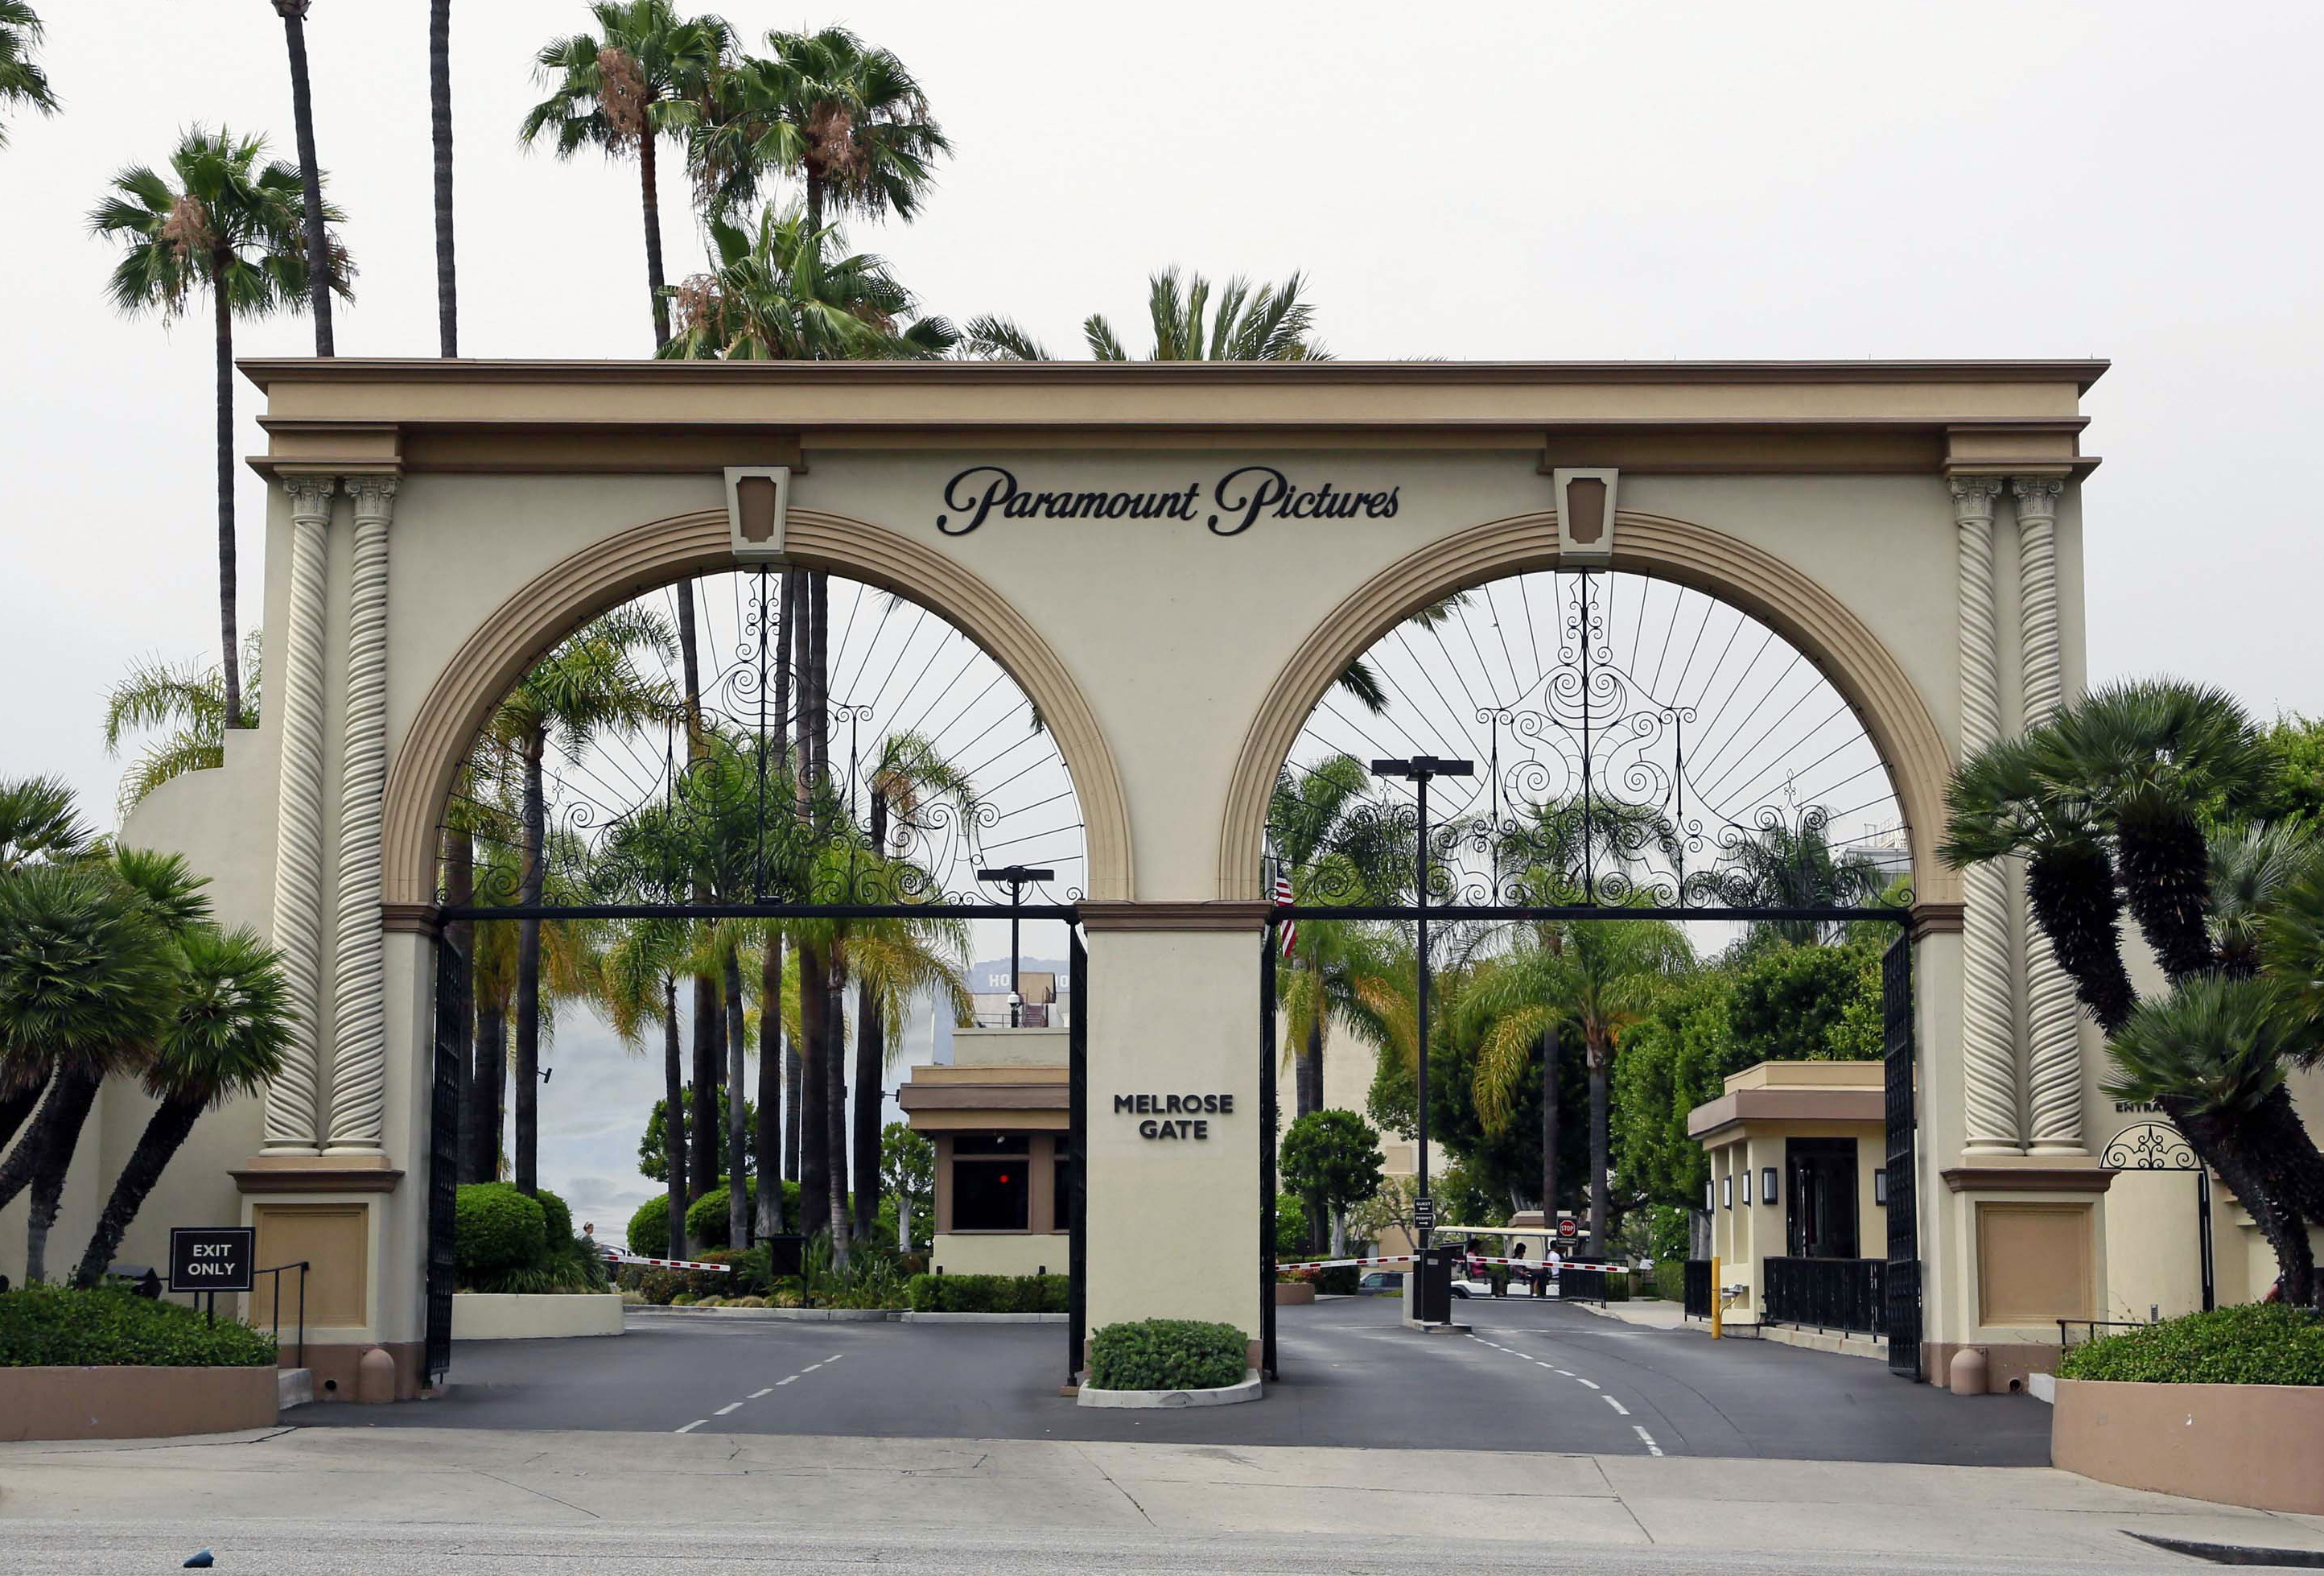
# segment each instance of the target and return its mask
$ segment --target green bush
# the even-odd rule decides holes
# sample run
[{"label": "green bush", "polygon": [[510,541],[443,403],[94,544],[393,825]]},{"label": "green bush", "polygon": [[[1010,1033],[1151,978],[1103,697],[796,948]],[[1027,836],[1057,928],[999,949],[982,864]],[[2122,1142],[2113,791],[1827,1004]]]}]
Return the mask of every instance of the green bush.
[{"label": "green bush", "polygon": [[2324,1318],[2312,1312],[2280,1303],[2250,1303],[2184,1316],[2091,1341],[2064,1354],[2058,1375],[2067,1379],[2126,1382],[2324,1386]]},{"label": "green bush", "polygon": [[1109,1325],[1093,1337],[1088,1384],[1100,1390],[1177,1390],[1222,1388],[1242,1382],[1246,1371],[1247,1337],[1231,1324],[1185,1320],[1155,1319]]},{"label": "green bush", "polygon": [[28,1367],[149,1366],[153,1367],[268,1367],[277,1362],[273,1338],[236,1321],[223,1320],[212,1325],[190,1307],[141,1297],[124,1290],[107,1287],[84,1291],[39,1285],[0,1294],[0,1366]]},{"label": "green bush", "polygon": [[639,1280],[638,1290],[648,1303],[659,1306],[671,1305],[679,1294],[687,1292],[689,1283],[688,1272],[649,1267],[644,1269]]},{"label": "green bush", "polygon": [[1685,1259],[1678,1257],[1665,1257],[1656,1261],[1654,1280],[1656,1297],[1665,1301],[1683,1303]]},{"label": "green bush", "polygon": [[465,1282],[471,1275],[540,1264],[547,1245],[546,1213],[541,1204],[506,1182],[462,1185],[456,1193],[456,1265]]},{"label": "green bush", "polygon": [[1633,1298],[1633,1276],[1629,1271],[1622,1269],[1609,1269],[1605,1278],[1605,1295],[1608,1302],[1628,1302]]},{"label": "green bush", "polygon": [[918,1274],[911,1276],[906,1287],[907,1304],[912,1311],[928,1312],[1064,1312],[1069,1309],[1070,1277],[1062,1275],[1018,1276]]},{"label": "green bush", "polygon": [[669,1199],[665,1192],[650,1197],[633,1212],[624,1231],[629,1252],[641,1256],[663,1257],[668,1256]]},{"label": "green bush", "polygon": [[1323,1294],[1354,1295],[1359,1288],[1360,1269],[1353,1265],[1339,1265],[1323,1268],[1317,1272],[1316,1285],[1318,1293]]},{"label": "green bush", "polygon": [[546,1189],[538,1189],[532,1196],[543,1211],[545,1242],[551,1255],[555,1255],[559,1247],[575,1238],[570,1208],[561,1197]]}]

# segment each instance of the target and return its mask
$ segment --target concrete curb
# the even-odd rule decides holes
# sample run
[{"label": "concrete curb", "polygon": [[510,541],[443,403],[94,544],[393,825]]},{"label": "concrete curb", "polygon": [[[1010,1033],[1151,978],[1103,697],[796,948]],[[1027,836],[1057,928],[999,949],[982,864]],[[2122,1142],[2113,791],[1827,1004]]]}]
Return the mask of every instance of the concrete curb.
[{"label": "concrete curb", "polygon": [[1261,1400],[1263,1394],[1261,1376],[1257,1369],[1246,1369],[1243,1380],[1237,1385],[1213,1389],[1177,1390],[1097,1390],[1083,1385],[1076,1397],[1076,1404],[1087,1407],[1116,1409],[1176,1409],[1223,1405]]},{"label": "concrete curb", "polygon": [[747,1321],[832,1322],[872,1322],[896,1320],[904,1316],[900,1311],[872,1309],[701,1308],[691,1306],[660,1306],[635,1304],[650,1313],[699,1318],[724,1318]]},{"label": "concrete curb", "polygon": [[310,1403],[314,1400],[312,1370],[305,1367],[278,1369],[277,1405],[278,1412]]},{"label": "concrete curb", "polygon": [[1016,1324],[1062,1324],[1067,1322],[1070,1315],[1060,1312],[926,1312],[908,1311],[899,1315],[902,1322],[912,1323]]}]

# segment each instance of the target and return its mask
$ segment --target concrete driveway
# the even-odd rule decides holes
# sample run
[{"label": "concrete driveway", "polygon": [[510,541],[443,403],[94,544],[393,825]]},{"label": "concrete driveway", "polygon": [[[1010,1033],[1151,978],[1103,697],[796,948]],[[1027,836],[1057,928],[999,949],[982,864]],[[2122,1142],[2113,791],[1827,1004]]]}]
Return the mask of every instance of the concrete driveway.
[{"label": "concrete driveway", "polygon": [[1065,1370],[1062,1327],[779,1322],[632,1309],[625,1336],[591,1340],[463,1343],[455,1349],[452,1394],[436,1402],[392,1407],[316,1404],[286,1415],[302,1426],[632,1431],[1461,1450],[2023,1466],[2047,1464],[2049,1409],[2026,1396],[1959,1397],[1896,1378],[1872,1361],[1750,1341],[1711,1342],[1699,1331],[1641,1329],[1573,1308],[1521,1299],[1462,1303],[1471,1335],[1425,1335],[1403,1328],[1397,1300],[1362,1297],[1280,1311],[1281,1379],[1259,1404],[1168,1413],[1082,1410],[1056,1394]]}]

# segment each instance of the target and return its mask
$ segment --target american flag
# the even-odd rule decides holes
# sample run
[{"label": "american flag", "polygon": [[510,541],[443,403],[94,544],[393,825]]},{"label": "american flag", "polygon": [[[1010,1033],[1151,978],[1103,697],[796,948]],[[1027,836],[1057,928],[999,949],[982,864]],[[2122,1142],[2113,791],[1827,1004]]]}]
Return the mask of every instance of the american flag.
[{"label": "american flag", "polygon": [[[1281,956],[1287,960],[1292,956],[1296,937],[1296,922],[1286,918],[1280,924],[1281,943]],[[1275,881],[1274,902],[1279,905],[1290,905],[1294,900],[1292,884],[1287,875],[1279,871]]]}]

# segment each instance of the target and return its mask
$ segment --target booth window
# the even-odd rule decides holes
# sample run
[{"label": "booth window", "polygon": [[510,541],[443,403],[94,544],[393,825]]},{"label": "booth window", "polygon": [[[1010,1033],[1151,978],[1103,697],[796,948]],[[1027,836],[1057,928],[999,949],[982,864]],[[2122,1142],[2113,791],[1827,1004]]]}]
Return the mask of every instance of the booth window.
[{"label": "booth window", "polygon": [[1053,1208],[1055,1230],[1068,1233],[1073,1228],[1073,1201],[1071,1190],[1071,1160],[1058,1157],[1054,1163]]},{"label": "booth window", "polygon": [[962,1135],[954,1139],[951,1199],[954,1231],[1025,1231],[1029,1228],[1029,1141],[1022,1135]]}]

